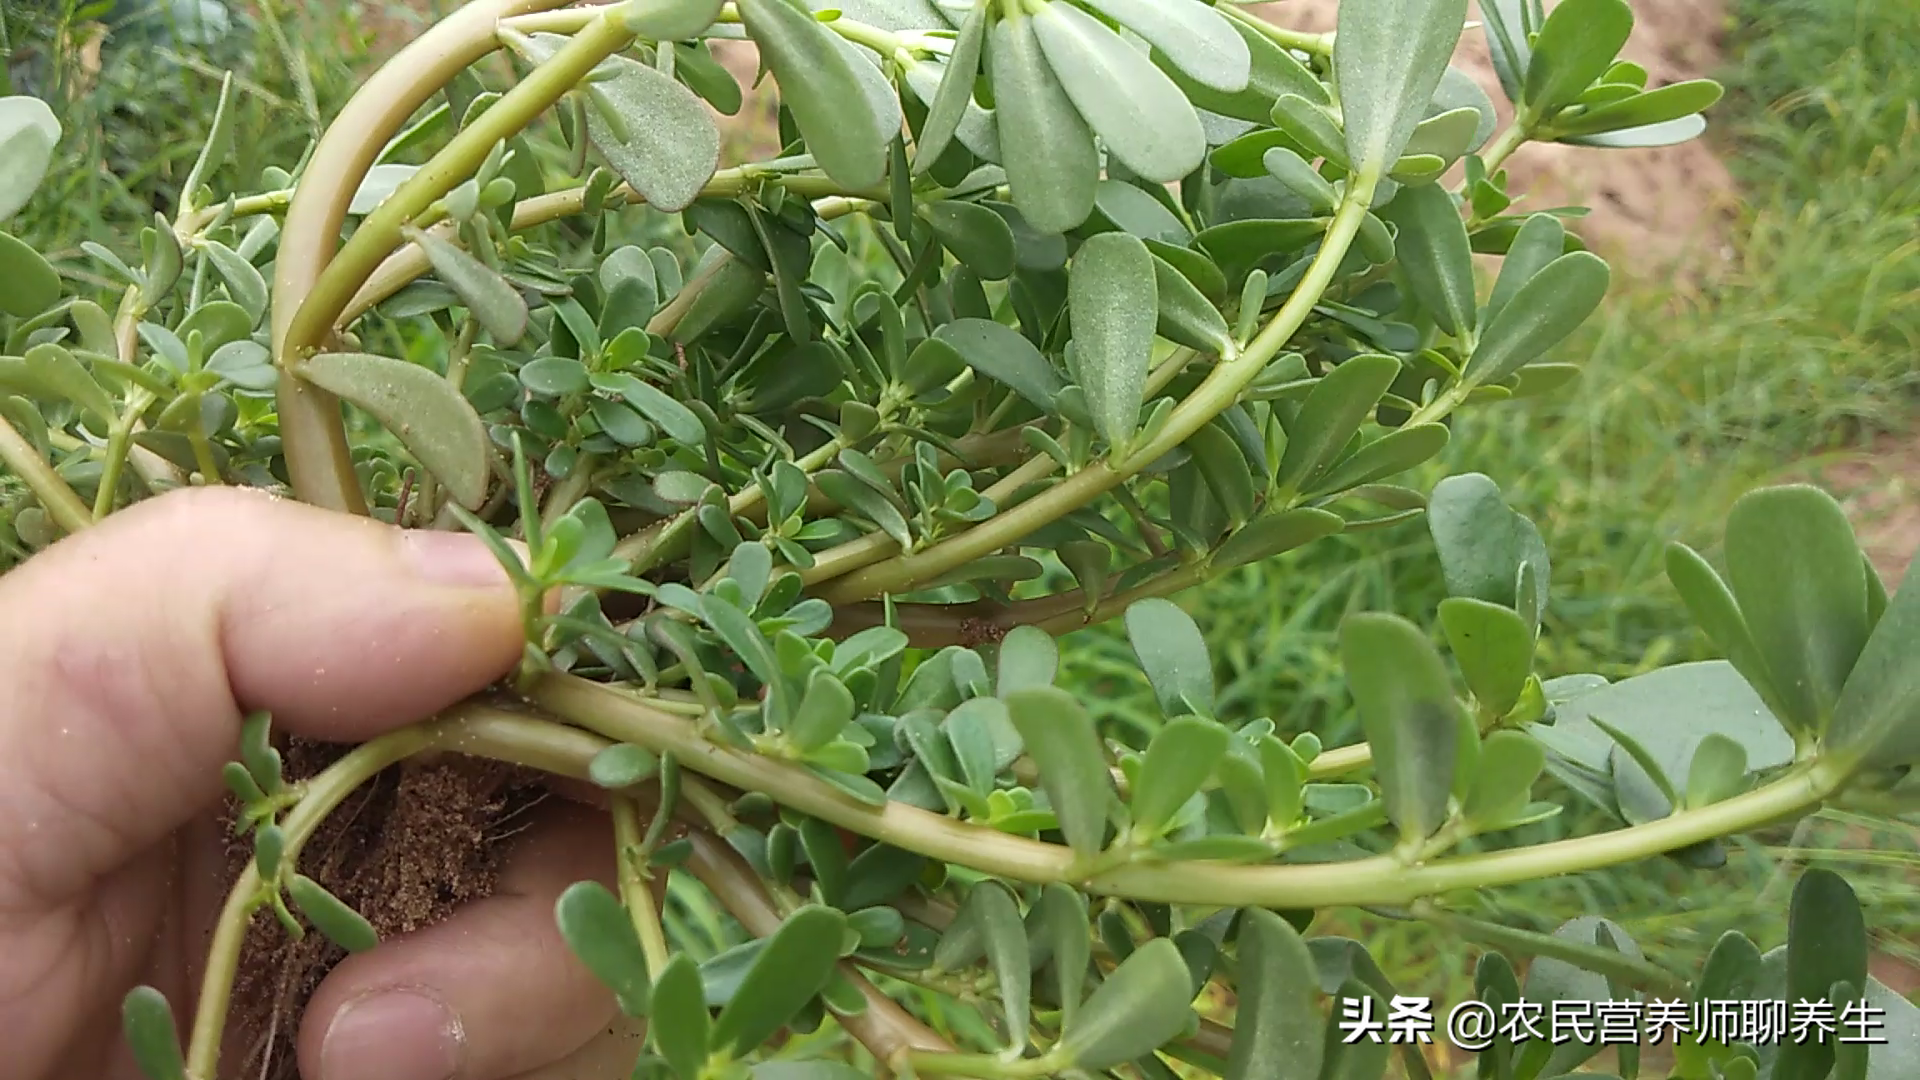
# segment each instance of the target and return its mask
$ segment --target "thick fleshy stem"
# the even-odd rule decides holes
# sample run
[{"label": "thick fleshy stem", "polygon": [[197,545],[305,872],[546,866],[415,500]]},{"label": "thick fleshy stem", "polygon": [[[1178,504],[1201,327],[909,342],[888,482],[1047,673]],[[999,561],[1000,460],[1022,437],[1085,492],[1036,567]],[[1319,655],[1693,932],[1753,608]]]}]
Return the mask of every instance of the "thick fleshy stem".
[{"label": "thick fleshy stem", "polygon": [[1068,848],[973,825],[894,801],[878,807],[854,799],[804,770],[766,757],[739,752],[709,741],[687,720],[658,711],[621,690],[569,676],[548,675],[533,684],[529,697],[541,708],[606,737],[674,755],[684,767],[862,835],[934,859],[1011,880],[1037,884],[1063,881],[1097,894],[1175,904],[1288,908],[1409,903],[1455,890],[1499,886],[1631,862],[1813,812],[1844,783],[1845,773],[1817,760],[1798,765],[1742,795],[1640,825],[1536,846],[1408,863],[1391,855],[1317,864],[1253,865],[1134,858],[1083,879],[1082,861]]}]

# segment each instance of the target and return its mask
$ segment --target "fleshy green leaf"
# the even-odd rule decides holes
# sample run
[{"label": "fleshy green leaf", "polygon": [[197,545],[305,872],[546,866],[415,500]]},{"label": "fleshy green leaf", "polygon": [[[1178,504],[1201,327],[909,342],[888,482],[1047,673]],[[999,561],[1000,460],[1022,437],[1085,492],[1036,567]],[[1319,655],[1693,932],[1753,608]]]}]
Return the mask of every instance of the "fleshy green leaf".
[{"label": "fleshy green leaf", "polygon": [[1093,134],[1044,57],[1031,17],[1022,10],[995,22],[989,34],[988,67],[996,94],[995,120],[1000,134],[1002,161],[1013,203],[1031,226],[1043,234],[1060,234],[1080,226],[1092,212],[1102,170]]},{"label": "fleshy green leaf", "polygon": [[994,687],[995,693],[1002,696],[1018,690],[1052,685],[1057,674],[1059,654],[1057,644],[1051,634],[1034,626],[1019,626],[1008,632],[1000,642],[996,677]]},{"label": "fleshy green leaf", "polygon": [[1469,386],[1501,381],[1543,355],[1567,336],[1598,308],[1612,280],[1608,263],[1590,252],[1579,251],[1559,256],[1526,281],[1485,328],[1479,344],[1465,366],[1464,379]]},{"label": "fleshy green leaf", "polygon": [[1729,584],[1787,714],[1780,718],[1802,733],[1819,734],[1834,716],[1835,705],[1868,639],[1866,571],[1855,535],[1842,507],[1827,493],[1809,485],[1796,484],[1755,490],[1740,498],[1727,515],[1726,556]]},{"label": "fleshy green leaf", "polygon": [[1562,0],[1548,15],[1532,43],[1532,56],[1527,67],[1522,103],[1537,117],[1544,117],[1569,104],[1609,70],[1631,33],[1635,18],[1626,0]]},{"label": "fleshy green leaf", "polygon": [[1598,135],[1684,121],[1717,103],[1723,93],[1722,85],[1710,79],[1694,79],[1668,85],[1604,105],[1588,108],[1576,115],[1556,119],[1552,128],[1557,138]]},{"label": "fleshy green leaf", "polygon": [[1417,298],[1446,333],[1459,338],[1474,332],[1477,307],[1471,248],[1465,225],[1450,193],[1439,184],[1406,186],[1384,210],[1383,218],[1398,228],[1396,243],[1399,265]]},{"label": "fleshy green leaf", "polygon": [[0,223],[12,218],[30,199],[43,179],[52,159],[52,154],[63,133],[62,125],[46,102],[28,95],[0,96]]},{"label": "fleshy green leaf", "polygon": [[136,1065],[149,1080],[187,1080],[187,1072],[173,1012],[167,998],[158,989],[143,985],[127,993],[122,1005],[122,1028]]},{"label": "fleshy green leaf", "polygon": [[307,359],[299,367],[300,376],[365,410],[383,425],[441,482],[460,505],[475,511],[486,501],[491,475],[492,451],[484,423],[465,396],[432,370],[406,361],[365,353],[319,353]]},{"label": "fleshy green leaf", "polygon": [[915,176],[923,175],[940,159],[956,133],[971,103],[984,49],[990,4],[976,3],[960,27],[960,32],[949,57],[916,143],[912,171]]},{"label": "fleshy green leaf", "polygon": [[262,317],[267,307],[269,296],[267,284],[261,272],[240,254],[217,241],[202,239],[197,244],[210,261],[226,285],[230,297],[256,322]]},{"label": "fleshy green leaf", "polygon": [[705,428],[697,416],[683,404],[653,385],[627,373],[603,377],[609,379],[608,387],[635,409],[675,440],[689,446],[699,446],[704,442]]},{"label": "fleshy green leaf", "polygon": [[[1350,1042],[1330,1023],[1330,1037],[1324,1044],[1325,1055],[1318,1080],[1381,1080],[1385,1075],[1394,1048],[1383,1039],[1378,1041],[1363,1037]],[[1383,1017],[1388,1013],[1387,1003],[1368,985],[1355,978],[1348,978],[1338,988],[1336,997],[1341,1000],[1370,1000],[1370,1016]]]},{"label": "fleshy green leaf", "polygon": [[0,230],[0,279],[7,281],[7,287],[0,290],[0,313],[26,319],[50,308],[59,300],[61,285],[57,272],[39,253],[22,241]]},{"label": "fleshy green leaf", "polygon": [[615,790],[633,787],[651,778],[658,773],[660,763],[659,758],[644,748],[633,744],[621,743],[609,747],[594,756],[589,766],[589,778],[602,789]]},{"label": "fleshy green leaf", "polygon": [[559,930],[572,951],[595,976],[613,991],[623,1012],[633,1018],[647,1015],[651,988],[644,954],[630,915],[612,891],[595,881],[582,881],[568,887],[556,901],[555,912]]},{"label": "fleshy green leaf", "polygon": [[1084,391],[1098,431],[1116,454],[1125,453],[1137,428],[1156,330],[1158,299],[1153,257],[1140,239],[1124,233],[1102,233],[1083,242],[1069,269],[1069,302],[1077,381]]},{"label": "fleshy green leaf", "polygon": [[845,684],[828,672],[818,670],[811,679],[792,720],[787,724],[787,735],[796,748],[804,752],[818,749],[838,737],[854,717],[855,701]]},{"label": "fleshy green leaf", "polygon": [[1298,490],[1314,483],[1321,471],[1330,465],[1373,411],[1402,368],[1399,360],[1386,354],[1363,354],[1346,359],[1319,380],[1300,407],[1297,415],[1288,427],[1285,451],[1274,483],[1283,490]]},{"label": "fleshy green leaf", "polygon": [[710,1047],[716,1052],[741,1056],[763,1045],[825,987],[835,970],[845,929],[845,916],[835,909],[809,904],[792,913],[771,936],[713,1025]]},{"label": "fleshy green leaf", "polygon": [[[1324,85],[1298,60],[1258,30],[1237,20],[1227,20],[1249,54],[1249,71],[1245,86],[1237,91],[1219,90],[1185,71],[1162,46],[1156,43],[1152,51],[1152,60],[1171,77],[1196,108],[1251,123],[1266,123],[1276,100],[1284,94],[1294,94],[1322,104],[1331,99]],[[1162,8],[1174,7],[1160,0],[1144,0]],[[1232,69],[1220,69],[1221,77],[1238,73]]]},{"label": "fleshy green leaf", "polygon": [[1165,56],[1166,61],[1192,80],[1221,94],[1237,94],[1247,89],[1251,75],[1251,53],[1245,40],[1236,32],[1233,23],[1208,5],[1196,3],[1169,3],[1164,0],[1087,0],[1087,6],[1134,32]]},{"label": "fleshy green leaf", "polygon": [[885,179],[890,141],[896,132],[886,129],[854,64],[865,62],[855,53],[841,48],[835,33],[786,0],[739,0],[737,6],[748,34],[759,47],[761,58],[779,85],[782,99],[818,165],[836,182],[853,189],[873,188]]},{"label": "fleshy green leaf", "polygon": [[1485,325],[1493,323],[1523,285],[1565,252],[1565,228],[1556,216],[1540,213],[1531,215],[1520,225],[1508,247],[1484,311],[1481,323]]},{"label": "fleshy green leaf", "polygon": [[1415,625],[1399,617],[1380,613],[1359,613],[1346,617],[1340,628],[1341,654],[1347,678],[1369,744],[1387,813],[1406,840],[1425,840],[1444,822],[1455,776],[1460,710],[1439,653]]},{"label": "fleshy green leaf", "polygon": [[113,424],[116,418],[112,398],[79,361],[62,345],[45,341],[27,350],[24,359],[27,371],[38,384],[61,399],[77,405],[107,426]]},{"label": "fleshy green leaf", "polygon": [[1899,766],[1920,760],[1920,666],[1912,662],[1912,643],[1920,638],[1920,578],[1910,574],[1889,601],[1852,668],[1833,710],[1833,719],[1826,737],[1826,751],[1847,765]]},{"label": "fleshy green leaf", "polygon": [[1670,146],[1690,141],[1702,134],[1706,127],[1706,120],[1697,114],[1663,122],[1591,134],[1563,136],[1556,141],[1576,145],[1606,148],[1642,148]]},{"label": "fleshy green leaf", "polygon": [[686,41],[696,38],[710,27],[718,17],[725,0],[626,0],[621,10],[621,15],[627,27],[637,35],[655,41]]},{"label": "fleshy green leaf", "polygon": [[1720,733],[1708,733],[1696,748],[1688,769],[1685,793],[1686,806],[1703,807],[1739,794],[1746,786],[1747,764],[1746,750],[1740,743]]},{"label": "fleshy green leaf", "polygon": [[1787,711],[1772,683],[1766,663],[1747,625],[1732,592],[1705,559],[1685,545],[1674,542],[1667,547],[1665,563],[1667,574],[1693,620],[1762,698],[1776,717],[1787,715]]},{"label": "fleshy green leaf", "polygon": [[1082,117],[1100,138],[1111,157],[1142,178],[1157,183],[1171,183],[1188,175],[1201,166],[1207,150],[1205,133],[1192,105],[1174,82],[1141,53],[1096,18],[1068,3],[1047,3],[1031,15],[1033,27],[1050,68]]},{"label": "fleshy green leaf", "polygon": [[1215,571],[1222,571],[1275,556],[1341,531],[1346,524],[1339,515],[1312,507],[1301,507],[1283,513],[1266,515],[1253,520],[1232,535],[1216,549],[1211,564]]},{"label": "fleshy green leaf", "polygon": [[1228,324],[1218,308],[1184,275],[1169,262],[1155,254],[1153,260],[1158,308],[1156,326],[1158,335],[1172,342],[1215,355],[1224,355],[1233,347]]},{"label": "fleshy green leaf", "polygon": [[1237,942],[1237,973],[1235,984],[1239,1006],[1224,1080],[1318,1080],[1324,1052],[1321,1016],[1317,1001],[1316,970],[1312,956],[1297,930],[1282,917],[1266,909],[1248,908],[1241,911]]},{"label": "fleshy green leaf", "polygon": [[1346,146],[1349,157],[1360,169],[1382,170],[1399,158],[1414,128],[1421,121],[1458,42],[1466,20],[1466,0],[1343,0],[1338,11],[1333,63],[1346,129]]},{"label": "fleshy green leaf", "polygon": [[1248,459],[1232,436],[1219,424],[1209,422],[1194,432],[1183,445],[1201,476],[1215,504],[1223,513],[1229,527],[1238,528],[1252,515],[1257,495]]},{"label": "fleshy green leaf", "polygon": [[[1785,996],[1788,1001],[1828,1001],[1833,985],[1844,982],[1856,987],[1865,985],[1868,970],[1869,946],[1862,910],[1852,887],[1839,875],[1823,868],[1807,869],[1796,884],[1789,909]],[[1832,1057],[1832,1041],[1788,1040],[1782,1042],[1775,1075],[1801,1077],[1826,1076]]]},{"label": "fleshy green leaf", "polygon": [[1266,150],[1261,159],[1264,168],[1270,175],[1307,204],[1309,210],[1318,215],[1330,215],[1337,207],[1338,197],[1333,185],[1298,153],[1284,146],[1275,146]]},{"label": "fleshy green leaf", "polygon": [[943,246],[983,280],[993,281],[1006,280],[1014,271],[1016,256],[1014,236],[1005,218],[992,210],[974,203],[950,200],[940,200],[925,204],[922,211]]},{"label": "fleshy green leaf", "polygon": [[1056,882],[1044,886],[1036,905],[1038,932],[1043,938],[1050,954],[1056,1000],[1061,1010],[1060,1021],[1064,1028],[1072,1026],[1082,1000],[1091,954],[1091,928],[1086,899],[1080,891]]},{"label": "fleshy green leaf", "polygon": [[1172,601],[1157,597],[1138,600],[1125,609],[1124,620],[1130,644],[1154,691],[1163,716],[1171,718],[1189,714],[1212,716],[1215,702],[1215,681],[1207,645],[1194,619]]},{"label": "fleshy green leaf", "polygon": [[1135,841],[1145,842],[1158,837],[1185,804],[1211,776],[1216,763],[1227,750],[1229,736],[1222,724],[1192,715],[1171,720],[1154,735],[1146,751],[1138,775],[1129,792]]},{"label": "fleshy green leaf", "polygon": [[1423,423],[1395,429],[1362,446],[1330,467],[1302,493],[1305,498],[1315,498],[1329,494],[1346,491],[1402,473],[1432,459],[1446,447],[1450,439],[1450,429],[1441,423]]},{"label": "fleshy green leaf", "polygon": [[315,881],[296,873],[288,883],[288,893],[294,904],[322,935],[350,953],[366,952],[379,945],[379,938],[374,928],[367,919]]},{"label": "fleshy green leaf", "polygon": [[711,1023],[698,965],[688,953],[680,952],[675,954],[661,972],[653,988],[649,1031],[655,1047],[680,1080],[698,1080],[708,1056],[708,1036]]},{"label": "fleshy green leaf", "polygon": [[1497,485],[1483,474],[1471,473],[1448,477],[1435,485],[1426,511],[1448,593],[1508,606],[1518,605],[1517,583],[1521,564],[1530,564],[1536,585],[1534,610],[1517,612],[1532,625],[1536,625],[1546,605],[1550,568],[1545,544],[1533,523],[1507,506]]},{"label": "fleshy green leaf", "polygon": [[404,234],[427,255],[437,277],[457,294],[499,346],[508,347],[518,343],[528,326],[527,304],[516,288],[497,272],[464,250],[434,232],[408,227]]},{"label": "fleshy green leaf", "polygon": [[1519,731],[1501,730],[1489,734],[1481,744],[1468,794],[1463,803],[1462,812],[1467,819],[1482,827],[1502,825],[1520,816],[1531,802],[1531,787],[1545,766],[1545,751],[1539,742]]},{"label": "fleshy green leaf", "polygon": [[962,318],[940,326],[931,339],[951,346],[968,366],[1013,390],[1044,413],[1051,414],[1057,407],[1056,399],[1064,384],[1055,369],[1025,336],[1002,324],[981,318]]},{"label": "fleshy green leaf", "polygon": [[1170,938],[1158,937],[1146,942],[1123,961],[1083,1004],[1061,1035],[1060,1051],[1079,1068],[1096,1072],[1145,1056],[1180,1033],[1187,1026],[1193,995],[1186,961]]},{"label": "fleshy green leaf", "polygon": [[1535,642],[1529,624],[1511,608],[1470,597],[1451,597],[1441,602],[1437,613],[1454,657],[1477,701],[1494,716],[1504,716],[1516,703],[1531,671]]},{"label": "fleshy green leaf", "polygon": [[1115,796],[1105,754],[1090,715],[1078,701],[1064,690],[1049,686],[1019,690],[1004,697],[1009,715],[1037,766],[1043,787],[1069,846],[1082,857],[1095,855],[1104,847],[1108,813]]},{"label": "fleshy green leaf", "polygon": [[[1028,1039],[1032,970],[1027,929],[1011,892],[999,882],[988,880],[974,886],[955,921],[968,920],[995,979],[1010,1045],[1024,1047]],[[951,970],[955,965],[936,960],[936,965]]]}]

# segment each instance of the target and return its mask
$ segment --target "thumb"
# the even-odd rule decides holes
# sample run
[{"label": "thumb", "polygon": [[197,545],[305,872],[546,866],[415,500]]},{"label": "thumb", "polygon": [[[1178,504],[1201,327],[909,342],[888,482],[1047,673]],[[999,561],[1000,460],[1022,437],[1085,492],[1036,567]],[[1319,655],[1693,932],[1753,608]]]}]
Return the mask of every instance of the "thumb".
[{"label": "thumb", "polygon": [[73,898],[138,851],[161,840],[219,797],[221,765],[237,756],[241,718],[247,710],[271,709],[277,728],[320,740],[363,740],[426,717],[508,673],[522,652],[516,597],[503,570],[478,538],[463,534],[403,530],[246,490],[216,488],[179,491],[138,505],[46,550],[0,580],[0,911],[14,889],[39,906]]}]

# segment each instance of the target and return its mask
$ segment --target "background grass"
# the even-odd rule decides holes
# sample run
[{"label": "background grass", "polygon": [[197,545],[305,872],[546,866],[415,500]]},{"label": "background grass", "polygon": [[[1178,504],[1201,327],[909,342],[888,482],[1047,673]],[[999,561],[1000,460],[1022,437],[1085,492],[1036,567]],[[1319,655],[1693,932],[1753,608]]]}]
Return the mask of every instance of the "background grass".
[{"label": "background grass", "polygon": [[[1727,99],[1711,113],[1711,134],[1742,185],[1726,251],[1701,254],[1702,276],[1684,281],[1616,259],[1616,289],[1601,313],[1559,352],[1585,370],[1579,382],[1547,399],[1470,411],[1457,422],[1452,446],[1416,482],[1464,471],[1487,472],[1545,533],[1555,569],[1538,670],[1547,675],[1595,671],[1616,679],[1665,663],[1714,655],[1688,622],[1660,567],[1663,545],[1678,538],[1716,558],[1719,525],[1733,499],[1758,484],[1811,475],[1824,461],[1908,430],[1920,367],[1920,0],[1739,0],[1733,12]],[[375,29],[421,20],[404,6],[310,4],[277,20],[271,5],[210,47],[165,37],[157,47],[109,47],[97,65],[72,56],[46,63],[45,43],[65,39],[60,4],[4,5],[6,71],[14,86],[57,99],[71,137],[53,177],[16,225],[78,281],[90,278],[81,240],[111,241],[153,218],[192,163],[224,67],[236,70],[239,149],[221,181],[252,185],[269,163],[298,160],[317,116],[331,115],[378,52]],[[1329,746],[1356,740],[1333,631],[1348,610],[1391,610],[1427,621],[1444,592],[1423,524],[1378,533],[1329,539],[1292,556],[1244,569],[1179,598],[1208,632],[1227,716],[1271,716],[1283,732],[1313,729]],[[1500,890],[1487,913],[1511,924],[1546,929],[1575,914],[1604,913],[1626,926],[1653,957],[1689,971],[1719,933],[1738,926],[1768,948],[1782,940],[1787,856],[1831,863],[1849,873],[1886,953],[1918,960],[1920,846],[1907,826],[1828,814],[1796,836],[1760,834],[1718,871],[1686,871],[1665,860]],[[1343,915],[1317,928],[1364,938],[1405,991],[1457,1002],[1468,988],[1474,951],[1419,926]],[[1116,626],[1065,638],[1065,679],[1112,724],[1152,716],[1152,698]],[[718,941],[730,934],[714,916],[681,905],[675,920]]]}]

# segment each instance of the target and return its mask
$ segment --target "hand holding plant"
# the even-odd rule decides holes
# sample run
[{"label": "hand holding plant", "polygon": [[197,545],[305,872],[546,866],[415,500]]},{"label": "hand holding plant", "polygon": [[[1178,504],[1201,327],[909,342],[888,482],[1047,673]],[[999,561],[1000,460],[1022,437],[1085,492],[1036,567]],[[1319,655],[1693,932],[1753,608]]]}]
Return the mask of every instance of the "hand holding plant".
[{"label": "hand holding plant", "polygon": [[[220,774],[252,712],[269,709],[286,728],[312,739],[356,743],[390,734],[471,694],[509,670],[520,654],[518,611],[505,575],[483,544],[455,533],[400,530],[248,492],[203,490],[160,496],[49,550],[0,582],[0,647],[0,793],[0,1029],[8,1032],[8,1076],[136,1078],[116,1017],[130,981],[184,992],[200,974],[205,936],[217,926],[227,887]],[[311,1078],[504,1079],[565,1059],[605,1029],[616,1013],[610,995],[586,970],[568,962],[551,914],[555,897],[580,878],[612,881],[612,838],[603,814],[573,806],[543,811],[539,823],[515,840],[499,893],[438,926],[346,961],[319,988],[298,1031],[282,1032]],[[301,576],[276,571],[284,558],[300,559]]]}]

